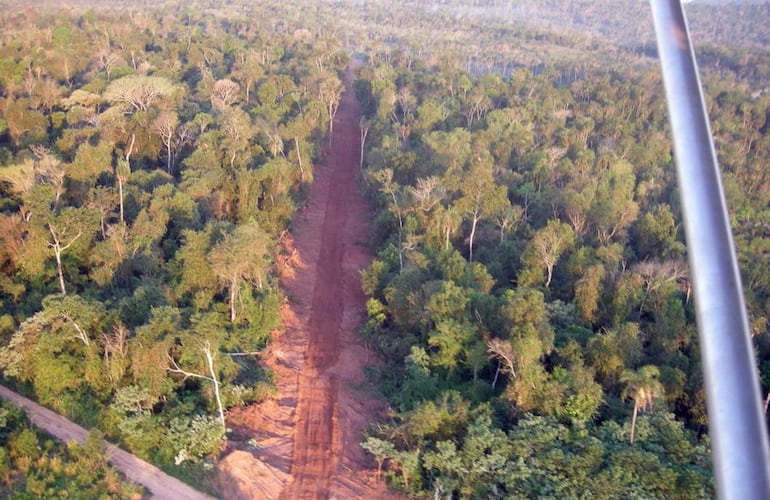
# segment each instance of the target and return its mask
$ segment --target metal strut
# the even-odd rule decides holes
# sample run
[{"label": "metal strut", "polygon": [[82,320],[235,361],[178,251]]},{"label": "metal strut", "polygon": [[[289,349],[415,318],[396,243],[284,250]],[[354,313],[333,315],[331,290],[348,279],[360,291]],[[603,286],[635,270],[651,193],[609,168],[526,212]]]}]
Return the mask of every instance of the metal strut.
[{"label": "metal strut", "polygon": [[704,372],[714,471],[718,496],[723,499],[770,499],[770,447],[761,403],[760,386],[733,239],[720,175],[688,28],[680,0],[651,0],[652,9],[672,132],[689,259],[695,294],[696,317]]}]

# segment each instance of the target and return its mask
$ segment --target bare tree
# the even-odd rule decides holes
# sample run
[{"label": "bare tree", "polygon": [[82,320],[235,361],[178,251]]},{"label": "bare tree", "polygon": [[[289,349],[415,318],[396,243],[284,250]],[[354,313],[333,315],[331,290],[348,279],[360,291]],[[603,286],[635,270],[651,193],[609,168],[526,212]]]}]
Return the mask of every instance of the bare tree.
[{"label": "bare tree", "polygon": [[174,139],[176,135],[176,130],[179,124],[179,120],[176,112],[170,111],[164,111],[157,117],[153,123],[153,129],[161,138],[166,149],[167,159],[167,172],[172,173],[173,160],[174,154],[173,148],[175,144]]},{"label": "bare tree", "polygon": [[108,82],[111,78],[111,72],[120,61],[120,58],[114,53],[107,48],[102,48],[97,52],[95,66],[96,64],[97,69],[105,71]]},{"label": "bare tree", "polygon": [[690,285],[688,267],[685,261],[679,260],[668,260],[661,262],[647,260],[639,263],[632,267],[631,271],[637,274],[642,278],[644,289],[644,294],[640,306],[639,315],[641,315],[649,297],[667,284],[674,284],[681,290],[686,291],[689,300]]},{"label": "bare tree", "polygon": [[511,377],[516,378],[515,363],[515,355],[510,342],[498,338],[494,338],[487,342],[487,349],[490,359],[498,359],[498,366],[492,385],[494,389],[500,372],[509,373]]},{"label": "bare tree", "polygon": [[440,181],[437,177],[431,176],[426,178],[421,178],[416,181],[416,185],[408,188],[412,196],[417,203],[417,208],[424,212],[429,212],[445,197],[445,192],[440,185]]},{"label": "bare tree", "polygon": [[362,171],[363,167],[365,148],[365,144],[371,124],[365,117],[361,117],[359,122],[360,134],[360,156],[359,169]]},{"label": "bare tree", "polygon": [[114,324],[111,334],[103,333],[102,337],[104,349],[104,362],[107,369],[110,380],[114,383],[118,383],[125,373],[127,365],[126,361],[128,353],[127,341],[129,333],[128,328],[122,323]]},{"label": "bare tree", "polygon": [[48,227],[52,237],[52,242],[49,242],[49,246],[53,249],[55,257],[60,288],[62,295],[66,295],[66,289],[63,276],[62,261],[61,257],[64,251],[70,248],[73,243],[83,234],[79,231],[74,237],[68,238],[66,245],[63,241],[67,236],[66,230],[57,230],[53,224],[49,223]]},{"label": "bare tree", "polygon": [[174,358],[169,355],[168,359],[171,365],[167,369],[169,372],[183,375],[185,379],[191,377],[210,381],[214,386],[215,399],[217,404],[220,422],[225,433],[226,431],[226,425],[220,393],[220,384],[215,371],[211,345],[209,341],[205,341],[200,347],[200,350],[204,356],[210,374],[209,376],[187,371],[182,369]]},{"label": "bare tree", "polygon": [[211,102],[215,109],[223,109],[230,106],[238,100],[240,91],[240,86],[232,80],[228,79],[220,79],[215,82],[212,89]]}]

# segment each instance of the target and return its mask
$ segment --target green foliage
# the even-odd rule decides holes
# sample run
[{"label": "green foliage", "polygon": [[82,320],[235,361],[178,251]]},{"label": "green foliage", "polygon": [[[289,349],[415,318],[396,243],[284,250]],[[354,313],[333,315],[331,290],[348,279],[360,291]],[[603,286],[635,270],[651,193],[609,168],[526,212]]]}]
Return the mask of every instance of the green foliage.
[{"label": "green foliage", "polygon": [[[160,12],[150,8],[139,15],[105,6],[88,14],[53,12],[46,7],[27,13],[24,22],[7,18],[6,45],[0,44],[0,91],[4,100],[0,116],[0,289],[0,368],[5,376],[27,385],[40,401],[90,427],[99,428],[136,453],[167,467],[186,470],[221,451],[225,425],[218,417],[228,408],[263,399],[272,389],[258,356],[280,324],[282,298],[274,272],[275,244],[288,225],[312,171],[341,87],[338,75],[347,59],[336,40],[317,48],[288,32],[277,36],[260,21],[254,32],[230,16],[207,20],[194,10]],[[30,472],[18,491],[21,497],[101,496],[104,481],[115,483],[110,493],[117,497],[130,496],[95,463],[91,475],[78,471],[82,484],[92,480],[95,490],[48,472]],[[21,467],[31,467],[8,454],[0,457],[0,479],[17,476]],[[19,457],[30,455],[34,442],[25,433],[18,442]],[[41,438],[39,456],[49,450]]]},{"label": "green foliage", "polygon": [[89,498],[109,497],[114,498],[128,498],[142,493],[141,487],[125,482],[114,469],[109,466],[102,450],[103,435],[98,432],[91,432],[83,446],[76,443],[62,444],[56,443],[30,425],[21,412],[4,402],[0,407],[0,495],[7,498],[48,498],[66,496]]},{"label": "green foliage", "polygon": [[173,419],[169,424],[165,437],[165,449],[178,449],[173,461],[178,465],[185,461],[199,461],[204,457],[218,452],[223,442],[224,431],[215,417],[204,417],[196,415],[191,419]]},{"label": "green foliage", "polygon": [[[385,359],[386,367],[375,370],[394,409],[389,422],[374,426],[369,436],[393,444],[381,462],[390,483],[414,496],[479,497],[671,497],[697,498],[714,494],[708,467],[687,468],[705,456],[706,448],[695,444],[689,429],[703,432],[703,388],[695,346],[693,314],[672,164],[659,77],[644,64],[633,67],[599,64],[590,68],[550,58],[536,72],[470,64],[464,69],[437,56],[430,60],[374,49],[369,65],[359,70],[358,94],[366,106],[369,130],[364,175],[377,208],[373,241],[380,246],[378,258],[361,276],[369,297],[364,337]],[[734,219],[742,268],[752,279],[748,292],[755,333],[767,331],[768,288],[764,284],[764,213],[751,207],[766,205],[760,166],[750,148],[765,150],[762,114],[746,91],[727,90],[736,83],[711,75],[712,114],[725,124],[714,128],[727,144],[719,151],[727,165],[731,202],[740,209]],[[448,426],[449,436],[423,427],[426,420],[442,422],[441,400],[452,393],[465,418]],[[690,456],[669,455],[651,444],[659,432],[684,446]],[[474,440],[496,443],[487,448],[466,443],[474,421]],[[480,11],[495,10],[504,19],[503,6],[488,1]],[[768,345],[760,340],[757,353],[764,359]],[[492,407],[488,420],[477,419]],[[475,464],[486,464],[476,476]]]},{"label": "green foliage", "polygon": [[[225,352],[260,350],[279,321],[280,294],[273,276],[273,246],[287,225],[340,98],[337,73],[347,61],[346,51],[366,52],[370,64],[360,69],[355,86],[368,122],[364,177],[380,212],[375,216],[378,259],[361,276],[369,301],[365,340],[385,358],[379,370],[394,411],[390,428],[369,442],[391,482],[412,495],[470,497],[701,497],[713,494],[703,449],[684,429],[703,429],[705,412],[681,232],[668,133],[649,24],[640,2],[520,2],[514,6],[487,0],[469,8],[442,1],[430,9],[415,1],[315,3],[310,17],[305,2],[270,1],[238,5],[240,12],[204,17],[199,12],[91,10],[78,16],[44,9],[5,19],[7,43],[0,48],[0,88],[5,99],[0,115],[0,286],[3,322],[0,361],[5,374],[30,382],[38,397],[117,436],[139,453],[165,464],[215,453],[222,437],[212,421],[216,404],[211,381],[169,372],[172,363],[209,378],[201,347],[209,345],[225,405],[239,405],[263,393],[258,362],[237,364]],[[687,11],[705,42],[698,48],[725,179],[759,358],[767,361],[770,293],[768,213],[766,94],[770,58],[762,38],[766,5],[730,6],[731,26],[743,35],[725,38],[724,7],[694,2]],[[25,495],[37,497],[80,490],[30,473]],[[347,34],[344,48],[335,40],[310,44],[303,34],[311,21]],[[659,406],[629,427],[629,399],[644,403],[646,390]],[[0,446],[0,477],[30,465]],[[658,369],[650,385],[636,379]]]}]

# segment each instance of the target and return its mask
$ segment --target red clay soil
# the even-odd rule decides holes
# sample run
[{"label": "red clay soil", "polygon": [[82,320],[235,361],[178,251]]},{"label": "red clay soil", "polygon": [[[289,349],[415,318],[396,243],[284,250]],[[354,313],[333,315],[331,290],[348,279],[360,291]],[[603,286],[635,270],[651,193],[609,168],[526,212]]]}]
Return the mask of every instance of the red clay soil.
[{"label": "red clay soil", "polygon": [[370,209],[360,191],[358,181],[360,109],[351,89],[354,67],[350,66],[344,77],[346,87],[336,116],[331,145],[323,163],[315,168],[308,202],[295,219],[293,231],[283,241],[285,258],[278,262],[283,268],[282,284],[289,301],[283,308],[284,330],[274,341],[264,361],[275,372],[278,395],[268,401],[246,408],[232,410],[228,416],[232,452],[220,462],[220,490],[224,498],[261,498],[309,499],[348,498],[376,499],[399,498],[375,478],[374,461],[359,448],[365,424],[383,411],[384,404],[367,392],[363,367],[375,361],[359,339],[357,331],[365,317],[365,297],[361,289],[359,272],[373,259],[367,248]]}]

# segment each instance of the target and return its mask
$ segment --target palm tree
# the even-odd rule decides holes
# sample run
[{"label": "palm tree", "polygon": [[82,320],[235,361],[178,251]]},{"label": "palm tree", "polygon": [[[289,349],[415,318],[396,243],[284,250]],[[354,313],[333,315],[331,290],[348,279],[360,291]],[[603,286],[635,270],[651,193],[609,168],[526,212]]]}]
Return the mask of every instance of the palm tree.
[{"label": "palm tree", "polygon": [[659,370],[657,366],[652,365],[648,365],[641,368],[637,371],[629,370],[624,370],[620,378],[620,382],[626,386],[621,395],[623,400],[630,398],[634,400],[634,406],[631,429],[630,439],[630,443],[634,444],[635,431],[638,412],[653,409],[654,399],[664,395],[664,389],[659,380]]}]

